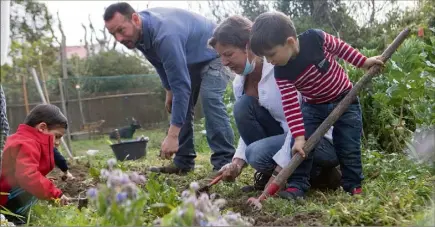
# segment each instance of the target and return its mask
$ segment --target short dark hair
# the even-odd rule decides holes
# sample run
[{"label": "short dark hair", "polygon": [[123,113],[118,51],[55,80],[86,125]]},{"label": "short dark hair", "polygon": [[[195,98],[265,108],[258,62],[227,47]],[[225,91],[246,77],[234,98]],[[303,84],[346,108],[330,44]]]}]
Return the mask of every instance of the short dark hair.
[{"label": "short dark hair", "polygon": [[39,124],[39,123],[44,122],[46,123],[48,128],[51,129],[59,127],[62,127],[66,129],[68,125],[66,117],[64,115],[58,107],[54,105],[48,104],[39,104],[31,110],[24,121],[24,125],[25,124],[29,126],[34,127]]},{"label": "short dark hair", "polygon": [[117,12],[121,14],[127,18],[127,19],[131,20],[132,16],[132,14],[136,12],[131,5],[125,2],[120,2],[112,4],[110,6],[105,9],[105,12],[103,17],[104,19],[104,21],[108,21],[112,19]]},{"label": "short dark hair", "polygon": [[220,43],[224,45],[231,45],[242,49],[246,49],[246,45],[249,41],[249,34],[251,30],[253,22],[247,18],[238,15],[234,15],[227,18],[218,25],[215,29],[212,36],[209,40],[209,45],[214,48],[217,43]]},{"label": "short dark hair", "polygon": [[283,45],[289,37],[296,37],[296,30],[294,25],[291,19],[282,12],[267,12],[259,15],[255,20],[251,30],[250,41],[250,45],[252,52],[258,56],[263,56],[265,52],[270,50],[279,45]]}]

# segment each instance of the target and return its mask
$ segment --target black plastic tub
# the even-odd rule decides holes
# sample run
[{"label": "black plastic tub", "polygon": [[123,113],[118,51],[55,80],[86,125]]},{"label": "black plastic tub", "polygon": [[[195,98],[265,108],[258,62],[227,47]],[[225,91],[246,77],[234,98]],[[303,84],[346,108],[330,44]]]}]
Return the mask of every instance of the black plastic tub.
[{"label": "black plastic tub", "polygon": [[128,141],[116,144],[114,144],[110,145],[115,155],[116,159],[120,161],[129,160],[136,160],[146,156],[146,149],[148,141],[146,140],[139,140],[135,141]]}]

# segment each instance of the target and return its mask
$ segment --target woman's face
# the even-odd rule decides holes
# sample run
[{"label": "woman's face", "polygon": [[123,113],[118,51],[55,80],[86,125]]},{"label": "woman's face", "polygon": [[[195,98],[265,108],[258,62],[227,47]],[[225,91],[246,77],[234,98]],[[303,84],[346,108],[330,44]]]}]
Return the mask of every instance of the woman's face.
[{"label": "woman's face", "polygon": [[247,54],[246,50],[232,45],[224,45],[218,42],[215,46],[215,50],[217,51],[220,56],[222,63],[224,66],[228,66],[231,70],[237,74],[239,74],[243,73],[246,64]]}]

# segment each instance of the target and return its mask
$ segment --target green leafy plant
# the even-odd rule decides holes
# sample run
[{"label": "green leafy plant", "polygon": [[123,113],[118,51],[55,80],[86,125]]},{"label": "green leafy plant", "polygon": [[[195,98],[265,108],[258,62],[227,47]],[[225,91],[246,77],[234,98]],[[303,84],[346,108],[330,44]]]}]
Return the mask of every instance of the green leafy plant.
[{"label": "green leafy plant", "polygon": [[146,180],[145,177],[134,172],[130,174],[126,174],[119,169],[114,168],[117,164],[115,159],[108,159],[108,169],[101,169],[100,176],[103,180],[107,180],[105,184],[100,184],[98,188],[92,188],[87,191],[87,196],[95,207],[99,216],[103,217],[103,225],[113,224],[114,225],[142,225],[143,221],[142,216],[147,199],[146,195],[136,185],[145,184]]},{"label": "green leafy plant", "polygon": [[[428,45],[422,40],[415,37],[411,37],[406,40],[388,62],[382,74],[372,80],[372,84],[362,92],[359,96],[363,112],[363,125],[365,144],[383,150],[390,152],[402,151],[406,141],[419,125],[431,125],[435,123],[435,106],[433,101],[435,97],[435,64],[432,64],[429,52],[434,52],[434,47]],[[348,73],[352,81],[356,83],[364,73],[362,70],[348,65]],[[369,50],[365,49],[360,52],[367,56],[374,56],[380,54],[375,50]],[[371,145],[368,141],[372,141]]]},{"label": "green leafy plant", "polygon": [[162,177],[153,173],[148,176],[147,183],[145,187],[145,190],[147,194],[147,201],[150,206],[146,208],[148,212],[156,216],[160,217],[168,213],[173,209],[180,203],[180,199],[177,192],[175,188],[169,186]]}]

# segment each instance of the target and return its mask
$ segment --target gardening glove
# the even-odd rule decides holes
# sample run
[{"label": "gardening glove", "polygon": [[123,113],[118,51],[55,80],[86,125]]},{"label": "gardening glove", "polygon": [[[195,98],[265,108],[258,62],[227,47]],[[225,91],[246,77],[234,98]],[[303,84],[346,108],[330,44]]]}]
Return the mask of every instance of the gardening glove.
[{"label": "gardening glove", "polygon": [[223,177],[221,178],[225,181],[232,181],[240,175],[242,168],[242,166],[233,162],[225,165],[217,172],[220,174],[222,174]]},{"label": "gardening glove", "polygon": [[298,153],[300,154],[302,158],[305,158],[305,151],[304,153],[303,148],[304,146],[306,141],[304,136],[299,136],[295,138],[295,142],[292,149],[292,153],[294,156],[297,152]]}]

